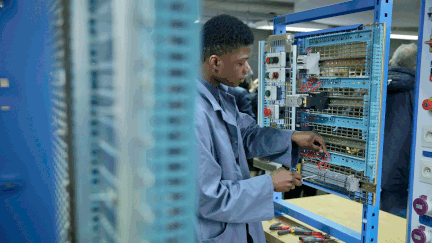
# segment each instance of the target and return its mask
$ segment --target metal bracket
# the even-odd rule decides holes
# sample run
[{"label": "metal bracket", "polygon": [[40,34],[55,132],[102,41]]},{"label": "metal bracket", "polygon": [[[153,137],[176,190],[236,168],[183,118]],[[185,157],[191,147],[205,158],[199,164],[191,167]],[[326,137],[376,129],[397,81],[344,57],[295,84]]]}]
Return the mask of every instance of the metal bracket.
[{"label": "metal bracket", "polygon": [[285,48],[285,52],[290,52],[291,50],[291,46],[294,41],[294,34],[288,33],[286,34],[276,35],[272,35],[267,38],[266,43],[264,50],[266,52],[271,52],[273,47],[276,46],[282,46],[279,42],[283,42],[283,45]]},{"label": "metal bracket", "polygon": [[361,190],[372,193],[376,193],[376,184],[371,183],[367,182],[362,182],[360,183],[361,187],[360,185]]}]

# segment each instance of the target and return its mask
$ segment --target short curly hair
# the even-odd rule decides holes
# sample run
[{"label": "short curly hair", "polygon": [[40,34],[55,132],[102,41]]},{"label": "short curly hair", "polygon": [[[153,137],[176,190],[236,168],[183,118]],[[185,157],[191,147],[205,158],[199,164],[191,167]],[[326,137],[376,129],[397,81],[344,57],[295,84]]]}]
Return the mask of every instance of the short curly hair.
[{"label": "short curly hair", "polygon": [[205,23],[202,31],[203,37],[202,62],[205,62],[211,55],[215,55],[220,56],[224,54],[235,50],[242,47],[251,45],[254,41],[254,37],[251,29],[244,23],[240,20],[232,16],[226,15],[220,15],[212,18]]}]

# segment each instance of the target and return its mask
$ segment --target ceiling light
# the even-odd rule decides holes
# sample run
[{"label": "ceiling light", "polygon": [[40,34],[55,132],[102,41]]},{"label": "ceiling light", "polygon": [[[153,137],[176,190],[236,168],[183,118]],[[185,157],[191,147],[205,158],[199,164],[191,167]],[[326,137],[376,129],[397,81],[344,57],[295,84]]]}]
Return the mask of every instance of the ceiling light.
[{"label": "ceiling light", "polygon": [[[322,29],[315,28],[311,28],[293,27],[287,26],[286,29],[287,31],[300,32],[309,32],[321,30]],[[392,39],[411,40],[418,40],[418,36],[416,35],[407,35],[395,34],[391,34],[390,37]],[[264,25],[256,27],[258,29],[273,30],[273,26],[271,25]]]},{"label": "ceiling light", "polygon": [[407,35],[395,34],[391,34],[390,37],[392,39],[410,40],[418,40],[418,36],[416,35]]},{"label": "ceiling light", "polygon": [[288,31],[301,32],[309,32],[321,30],[321,29],[312,28],[308,28],[294,27],[286,27],[287,32]]},{"label": "ceiling light", "polygon": [[[291,27],[287,26],[286,29],[286,31],[303,32],[308,32],[320,30],[322,29],[313,28],[309,28],[295,27]],[[269,25],[261,25],[263,26],[258,26],[257,29],[273,30],[273,26]]]}]

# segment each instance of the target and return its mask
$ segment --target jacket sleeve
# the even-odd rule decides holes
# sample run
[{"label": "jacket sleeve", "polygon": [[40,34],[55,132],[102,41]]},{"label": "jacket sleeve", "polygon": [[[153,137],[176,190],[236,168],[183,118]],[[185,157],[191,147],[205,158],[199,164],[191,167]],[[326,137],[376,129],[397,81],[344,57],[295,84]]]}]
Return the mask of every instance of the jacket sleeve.
[{"label": "jacket sleeve", "polygon": [[261,157],[284,165],[292,168],[296,166],[298,162],[298,156],[299,148],[296,144],[292,142],[291,138],[294,131],[290,130],[277,129],[269,127],[259,127],[252,118],[245,114],[239,113],[238,120],[239,127],[240,129],[247,158]]},{"label": "jacket sleeve", "polygon": [[[212,154],[212,145],[210,129],[207,122],[199,122],[195,117],[195,132],[197,137],[198,157],[198,177],[197,185],[199,201],[199,216],[208,219],[221,222],[232,223],[242,223],[255,222],[272,219],[274,217],[273,194],[273,183],[270,175],[264,175],[245,180],[236,181],[226,180],[222,180],[222,171],[221,167]],[[236,161],[231,162],[236,164]]]}]

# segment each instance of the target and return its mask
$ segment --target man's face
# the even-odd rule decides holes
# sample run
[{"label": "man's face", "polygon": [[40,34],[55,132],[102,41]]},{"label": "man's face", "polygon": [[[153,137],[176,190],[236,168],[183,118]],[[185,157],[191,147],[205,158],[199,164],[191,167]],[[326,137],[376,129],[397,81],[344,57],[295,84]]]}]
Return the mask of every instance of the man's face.
[{"label": "man's face", "polygon": [[247,72],[251,69],[248,63],[248,59],[251,54],[251,48],[247,47],[242,47],[230,53],[225,54],[220,57],[221,62],[217,73],[214,73],[213,77],[219,82],[231,87],[235,87],[245,80]]}]

